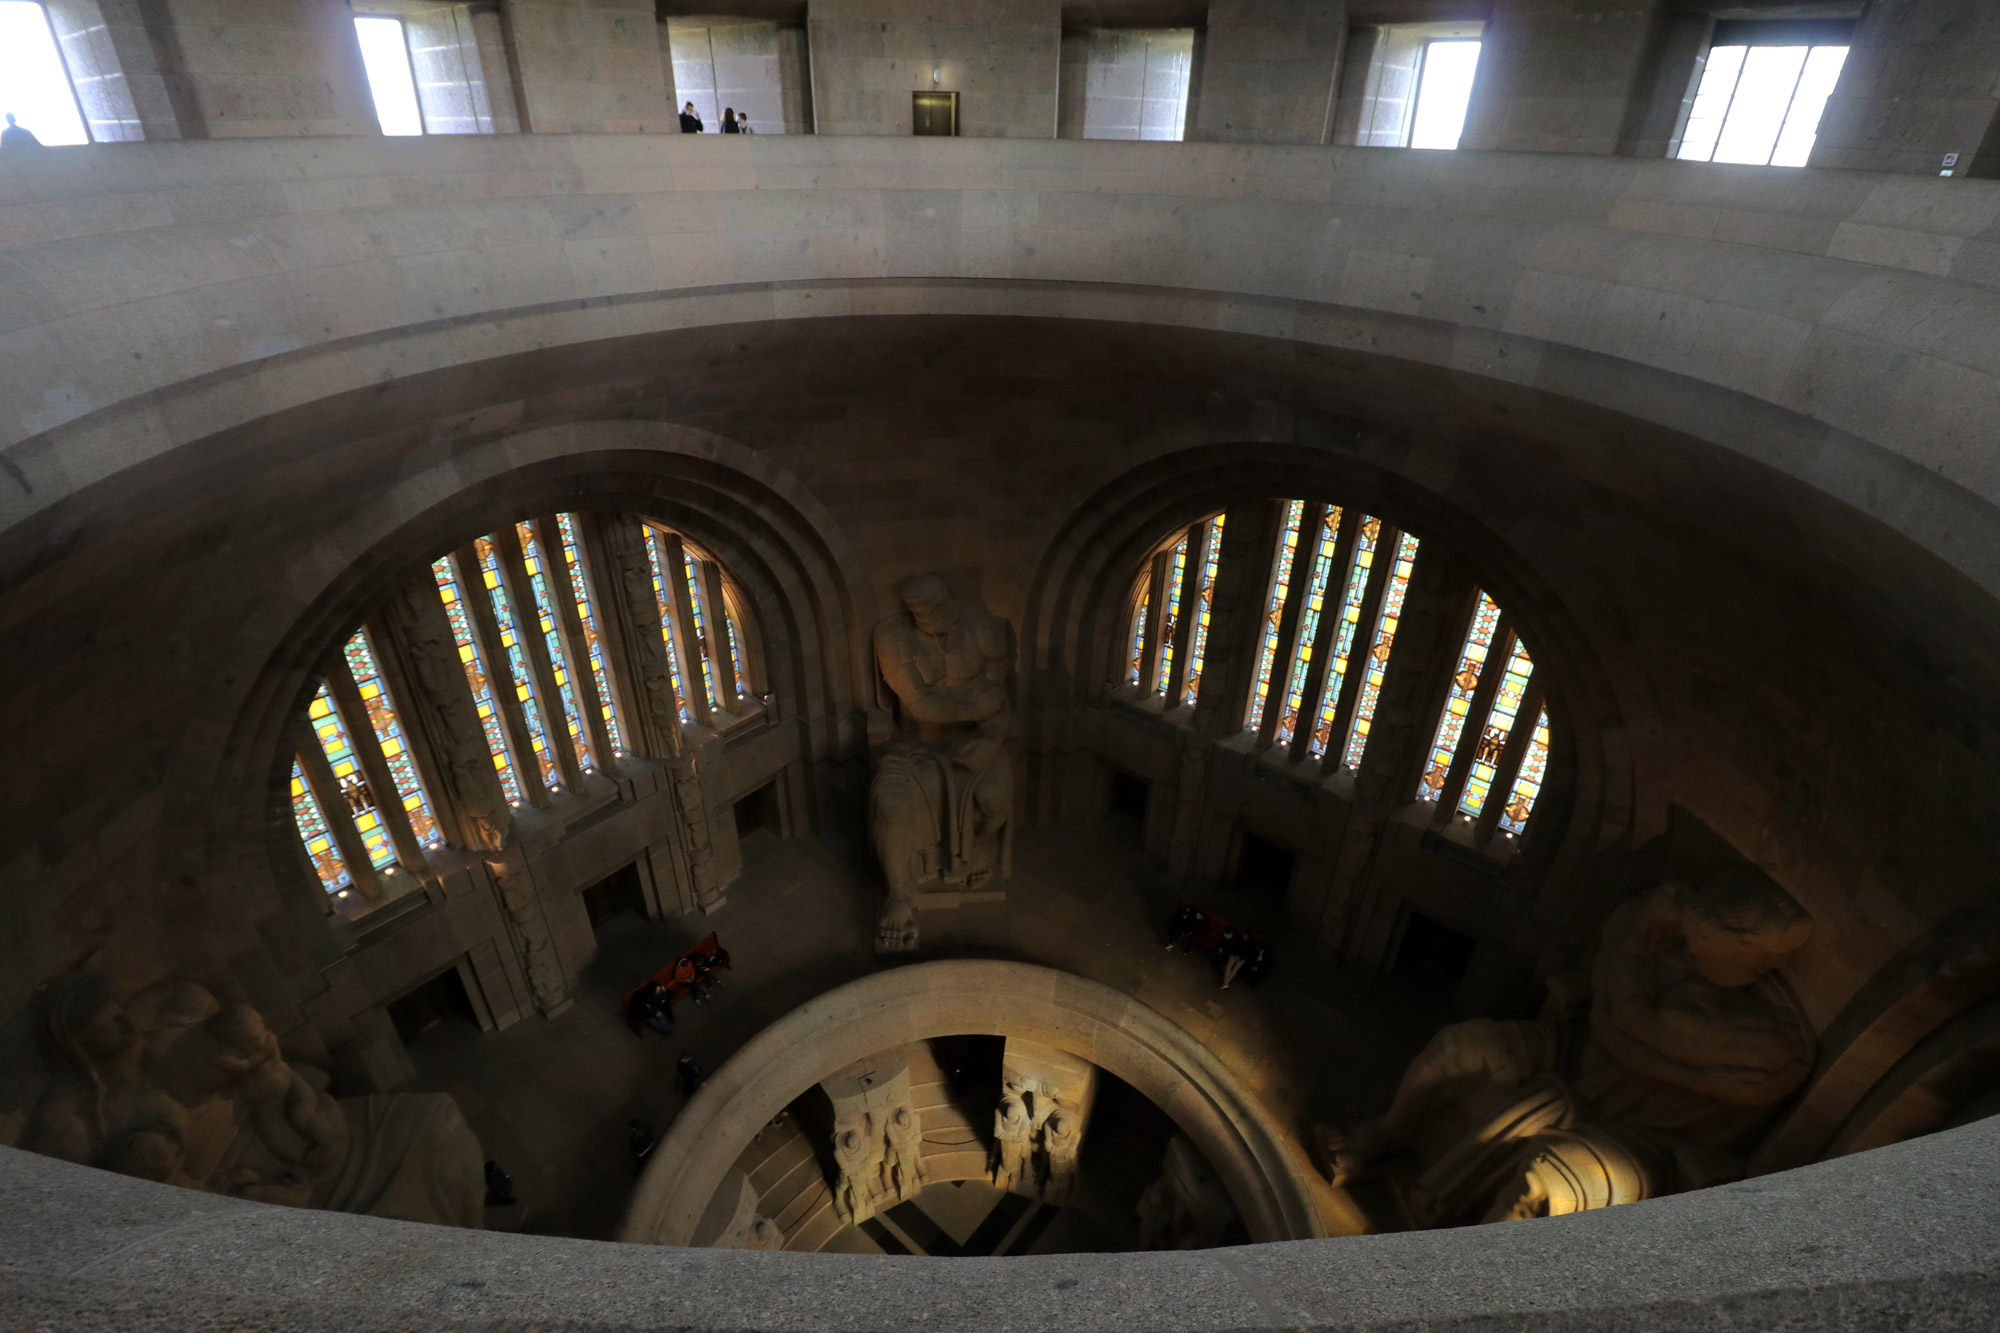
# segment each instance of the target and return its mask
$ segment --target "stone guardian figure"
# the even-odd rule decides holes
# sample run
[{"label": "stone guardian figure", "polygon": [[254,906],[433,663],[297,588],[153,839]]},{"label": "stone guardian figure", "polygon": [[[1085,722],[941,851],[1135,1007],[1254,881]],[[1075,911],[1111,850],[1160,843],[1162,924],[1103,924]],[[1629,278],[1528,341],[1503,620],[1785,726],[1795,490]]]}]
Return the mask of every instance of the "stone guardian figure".
[{"label": "stone guardian figure", "polygon": [[869,798],[870,839],[886,878],[886,898],[878,926],[878,952],[905,952],[917,946],[916,895],[925,884],[967,890],[1001,882],[1007,874],[1013,775],[1005,747],[1011,727],[1006,680],[1013,652],[1011,627],[1005,619],[956,603],[936,574],[920,574],[905,581],[899,590],[906,610],[880,621],[874,630],[874,651],[881,689],[870,723],[870,743],[876,757]]}]

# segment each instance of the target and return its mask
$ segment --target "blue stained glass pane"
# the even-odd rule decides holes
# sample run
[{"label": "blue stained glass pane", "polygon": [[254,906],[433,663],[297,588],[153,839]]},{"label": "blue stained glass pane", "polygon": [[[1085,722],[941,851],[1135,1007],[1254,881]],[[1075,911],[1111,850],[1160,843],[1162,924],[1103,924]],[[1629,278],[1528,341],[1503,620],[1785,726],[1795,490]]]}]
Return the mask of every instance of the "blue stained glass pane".
[{"label": "blue stained glass pane", "polygon": [[317,802],[311,794],[300,764],[295,759],[291,775],[291,798],[296,823],[306,850],[324,890],[331,895],[351,885],[351,879]]},{"label": "blue stained glass pane", "polygon": [[1150,610],[1150,565],[1141,568],[1137,604],[1131,623],[1125,679],[1128,685],[1137,686],[1140,678],[1143,655],[1143,648]]},{"label": "blue stained glass pane", "polygon": [[1355,770],[1361,762],[1390,654],[1419,543],[1417,538],[1404,533],[1396,549],[1395,564],[1389,573],[1390,580],[1366,657],[1360,664],[1364,672],[1353,723],[1343,755],[1343,766]]},{"label": "blue stained glass pane", "polygon": [[551,749],[541,710],[532,686],[532,675],[521,638],[521,633],[504,585],[497,546],[489,538],[481,537],[473,542],[481,567],[481,573],[516,687],[535,757],[545,784],[554,790],[560,787],[559,772]]},{"label": "blue stained glass pane", "polygon": [[431,805],[412,761],[397,712],[380,672],[365,630],[358,630],[348,641],[343,651],[369,717],[370,724],[397,789],[397,794],[410,824],[419,841],[433,848],[442,846],[443,838]]},{"label": "blue stained glass pane", "polygon": [[586,643],[589,668],[595,681],[608,736],[617,752],[624,753],[623,741],[603,654],[598,615],[595,610],[573,516],[563,512],[557,518],[567,569]]},{"label": "blue stained glass pane", "polygon": [[457,581],[447,560],[439,558],[432,566],[433,572],[496,770],[507,800],[513,805],[519,806],[524,796],[505,741],[505,733],[499,715],[499,704],[485,663],[479,651]]},{"label": "blue stained glass pane", "polygon": [[649,526],[644,530],[654,592],[660,615],[663,639],[666,645],[668,665],[681,721],[687,723],[693,720],[689,702],[680,671],[680,659],[677,649],[677,630],[671,597],[664,576],[665,563],[655,531]]},{"label": "blue stained glass pane", "polygon": [[712,707],[720,709],[721,705],[712,658],[709,613],[701,590],[698,562],[693,554],[683,544],[684,577],[688,591],[690,610],[695,623],[702,679],[707,697]]},{"label": "blue stained glass pane", "polygon": [[1160,641],[1161,646],[1153,688],[1154,692],[1164,692],[1169,680],[1174,653],[1173,639],[1177,631],[1183,577],[1189,556],[1187,539],[1185,534],[1173,549],[1164,590],[1166,606]]},{"label": "blue stained glass pane", "polygon": [[1284,525],[1278,539],[1274,556],[1274,567],[1258,654],[1254,689],[1245,726],[1252,731],[1260,727],[1271,685],[1271,677],[1277,648],[1279,624],[1293,574],[1293,567],[1300,538],[1304,501],[1287,501]]},{"label": "blue stained glass pane", "polygon": [[1342,510],[1337,506],[1328,506],[1315,541],[1305,603],[1299,618],[1294,657],[1286,688],[1283,708],[1275,734],[1276,745],[1289,745],[1296,733],[1315,641],[1325,604],[1332,563],[1336,553]]},{"label": "blue stained glass pane", "polygon": [[532,524],[524,521],[516,524],[539,629],[546,647],[556,688],[557,699],[577,762],[584,768],[594,767],[594,761],[577,688],[571,673],[567,647],[560,632],[553,592],[549,580],[545,554]]},{"label": "blue stained glass pane", "polygon": [[1336,611],[1340,618],[1331,649],[1332,656],[1323,685],[1320,706],[1308,752],[1315,758],[1324,757],[1331,744],[1331,735],[1357,635],[1367,585],[1381,531],[1380,519],[1362,514],[1356,533],[1354,550],[1344,575]]},{"label": "blue stained glass pane", "polygon": [[1485,592],[1481,592],[1452,677],[1450,692],[1435,732],[1429,760],[1417,794],[1418,799],[1435,801],[1439,798],[1457,751],[1466,718],[1497,628],[1500,614],[1498,606]]},{"label": "blue stained glass pane", "polygon": [[1180,704],[1191,707],[1197,700],[1207,644],[1216,574],[1225,515],[1218,515],[1207,522],[1203,543],[1202,569],[1198,579],[1188,666]]},{"label": "blue stained glass pane", "polygon": [[1479,815],[1511,730],[1534,666],[1523,642],[1516,636],[1498,689],[1481,731],[1475,741],[1474,759],[1464,795],[1459,804],[1459,813],[1472,817]]},{"label": "blue stained glass pane", "polygon": [[394,864],[396,857],[376,806],[378,796],[368,783],[346,729],[326,687],[322,684],[309,707],[309,719],[347,807],[347,813],[360,833],[372,864],[378,869]]},{"label": "blue stained glass pane", "polygon": [[1546,774],[1549,751],[1549,724],[1547,711],[1545,707],[1539,714],[1508,802],[1499,821],[1499,828],[1504,832],[1516,835],[1524,832]]}]

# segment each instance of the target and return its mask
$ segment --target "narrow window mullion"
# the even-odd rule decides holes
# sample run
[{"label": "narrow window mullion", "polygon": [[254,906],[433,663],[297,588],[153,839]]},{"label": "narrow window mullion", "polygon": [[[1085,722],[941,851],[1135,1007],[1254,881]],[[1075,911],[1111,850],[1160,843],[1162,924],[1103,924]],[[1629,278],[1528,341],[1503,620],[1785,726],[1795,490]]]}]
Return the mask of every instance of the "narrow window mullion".
[{"label": "narrow window mullion", "polygon": [[1330,665],[1336,651],[1346,611],[1350,573],[1361,517],[1358,510],[1350,506],[1340,513],[1337,535],[1325,585],[1307,673],[1300,692],[1300,715],[1289,746],[1288,759],[1295,763],[1309,759],[1317,728],[1313,721],[1322,715]]},{"label": "narrow window mullion", "polygon": [[308,787],[344,864],[353,888],[365,898],[376,899],[384,894],[368,850],[348,811],[348,802],[316,735],[298,748],[297,757]]},{"label": "narrow window mullion", "polygon": [[1291,543],[1291,561],[1272,651],[1267,690],[1258,724],[1258,742],[1261,749],[1272,745],[1283,718],[1301,619],[1310,596],[1314,563],[1327,506],[1322,503],[1306,503],[1301,509],[1297,535]]},{"label": "narrow window mullion", "polygon": [[1465,725],[1458,738],[1452,761],[1442,784],[1433,817],[1436,823],[1447,823],[1458,809],[1478,751],[1482,731],[1506,672],[1506,665],[1515,648],[1516,638],[1505,612],[1500,611],[1465,716]]},{"label": "narrow window mullion", "polygon": [[[504,583],[488,565],[490,542],[484,539],[449,556],[460,600],[470,619],[474,641],[493,684],[508,745],[517,761],[513,767],[519,785],[531,806],[546,807],[553,763],[546,752],[551,748],[534,707],[533,685],[527,676],[511,604],[507,626],[501,626],[496,608],[506,596]],[[487,583],[491,573],[497,583]]]},{"label": "narrow window mullion", "polygon": [[580,561],[560,520],[546,515],[533,520],[532,529],[567,668],[568,685],[575,698],[583,731],[588,739],[587,764],[610,772],[616,770],[615,755],[621,748],[607,690],[602,683],[603,664],[593,623],[586,623],[586,614],[594,621],[580,564],[572,565],[572,558]]},{"label": "narrow window mullion", "polygon": [[1475,841],[1482,845],[1491,840],[1509,803],[1525,756],[1541,725],[1540,718],[1544,711],[1544,681],[1540,672],[1529,678],[1485,800],[1475,822]]},{"label": "narrow window mullion", "polygon": [[702,558],[698,563],[700,593],[709,630],[711,653],[714,664],[717,699],[723,710],[732,715],[740,715],[742,711],[741,674],[737,660],[737,648],[728,610],[719,562]]},{"label": "narrow window mullion", "polygon": [[[466,594],[466,587],[483,588],[483,583],[467,584],[455,557],[442,557],[432,563],[432,577],[468,687],[475,711],[505,797],[516,808],[539,787],[532,752],[521,750],[521,732],[505,705],[510,690],[505,675],[489,664],[495,661],[478,612],[485,597]],[[488,605],[484,620],[491,621],[491,610]]]},{"label": "narrow window mullion", "polygon": [[1209,559],[1210,524],[1202,522],[1189,526],[1183,538],[1186,556],[1182,563],[1173,629],[1170,640],[1171,658],[1162,693],[1165,710],[1171,711],[1178,705],[1185,691],[1194,626],[1198,614],[1202,573]]},{"label": "narrow window mullion", "polygon": [[1171,550],[1155,552],[1149,563],[1146,596],[1146,620],[1138,668],[1137,692],[1141,701],[1154,697],[1158,666],[1167,616],[1166,589],[1172,557]]},{"label": "narrow window mullion", "polygon": [[1270,566],[1253,653],[1253,668],[1241,718],[1240,728],[1261,731],[1261,726],[1269,701],[1285,608],[1288,603],[1297,558],[1304,501],[1280,501],[1278,530],[1270,553]]},{"label": "narrow window mullion", "polygon": [[544,625],[545,609],[529,564],[519,525],[507,524],[500,527],[493,538],[518,635],[535,688],[546,738],[562,780],[573,792],[581,789],[583,763],[588,762],[587,741],[559,677],[550,639],[551,625]]},{"label": "narrow window mullion", "polygon": [[295,754],[290,785],[293,814],[306,854],[323,889],[330,897],[351,887],[353,882],[333,830],[312,790],[300,755]]},{"label": "narrow window mullion", "polygon": [[390,771],[373,717],[365,702],[345,655],[326,676],[325,684],[333,706],[341,718],[377,816],[393,848],[397,862],[415,871],[427,867],[421,840],[411,822],[399,787]]},{"label": "narrow window mullion", "polygon": [[706,669],[702,653],[702,643],[686,572],[688,557],[680,535],[668,529],[656,529],[654,533],[659,549],[661,573],[673,614],[674,647],[678,650],[684,699],[691,707],[694,723],[704,727],[712,726],[713,711],[706,682]]},{"label": "narrow window mullion", "polygon": [[1401,535],[1400,531],[1372,516],[1364,519],[1363,536],[1372,527],[1369,574],[1341,680],[1339,700],[1329,727],[1327,746],[1322,758],[1322,772],[1329,775],[1342,771],[1354,722],[1368,671],[1368,655],[1372,649],[1382,612],[1394,576]]}]

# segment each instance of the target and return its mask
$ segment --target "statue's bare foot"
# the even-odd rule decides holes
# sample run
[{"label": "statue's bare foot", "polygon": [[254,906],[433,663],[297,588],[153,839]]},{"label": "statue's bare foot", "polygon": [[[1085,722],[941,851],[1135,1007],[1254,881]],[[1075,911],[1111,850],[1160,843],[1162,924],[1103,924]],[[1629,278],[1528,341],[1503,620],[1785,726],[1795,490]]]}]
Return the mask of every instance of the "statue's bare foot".
[{"label": "statue's bare foot", "polygon": [[1367,1170],[1369,1156],[1361,1142],[1362,1136],[1346,1126],[1323,1124],[1314,1127],[1312,1134],[1313,1145],[1321,1166],[1329,1181],[1335,1188],[1343,1188]]},{"label": "statue's bare foot", "polygon": [[910,952],[916,949],[918,944],[918,929],[914,902],[908,898],[890,898],[878,922],[876,949],[878,953]]}]

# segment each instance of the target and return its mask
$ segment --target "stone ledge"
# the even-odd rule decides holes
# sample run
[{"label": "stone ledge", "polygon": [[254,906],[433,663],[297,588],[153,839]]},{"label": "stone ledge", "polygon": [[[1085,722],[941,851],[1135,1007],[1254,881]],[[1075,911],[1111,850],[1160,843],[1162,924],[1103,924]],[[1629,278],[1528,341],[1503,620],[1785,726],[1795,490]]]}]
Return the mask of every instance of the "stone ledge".
[{"label": "stone ledge", "polygon": [[1920,1140],[1730,1186],[1573,1217],[1445,1232],[1286,1243],[1207,1252],[941,1260],[691,1250],[473,1232],[278,1208],[201,1195],[0,1148],[0,1324],[8,1327],[341,1330],[469,1328],[548,1329],[1144,1329],[1545,1330],[1605,1333],[1726,1328],[1991,1330],[2000,1315],[2000,1117]]}]

